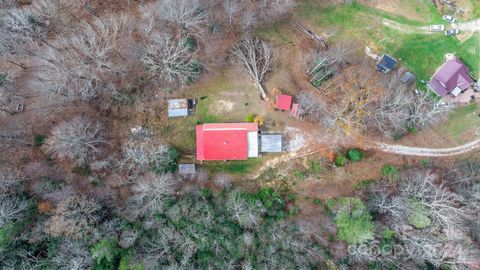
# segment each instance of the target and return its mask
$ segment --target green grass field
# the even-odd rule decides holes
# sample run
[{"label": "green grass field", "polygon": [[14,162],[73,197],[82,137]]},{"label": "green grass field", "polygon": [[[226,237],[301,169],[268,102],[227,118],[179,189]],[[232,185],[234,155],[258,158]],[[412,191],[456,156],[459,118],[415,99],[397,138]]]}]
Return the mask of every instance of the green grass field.
[{"label": "green grass field", "polygon": [[[336,30],[336,35],[331,38],[334,43],[336,39],[355,39],[367,45],[372,44],[383,51],[399,59],[421,79],[428,79],[443,62],[445,53],[454,53],[466,63],[474,74],[478,74],[480,70],[480,36],[475,35],[463,43],[452,37],[445,37],[441,32],[429,35],[421,34],[407,34],[383,25],[382,21],[383,17],[405,25],[417,26],[426,24],[419,22],[413,21],[400,16],[376,10],[355,2],[351,4],[325,8],[318,5],[313,0],[300,3],[295,15],[298,18],[311,22],[319,27]],[[423,10],[431,23],[441,22],[441,16],[431,4],[425,3]]]},{"label": "green grass field", "polygon": [[472,103],[467,106],[462,107],[456,110],[450,114],[448,120],[442,128],[442,131],[451,137],[458,141],[460,140],[460,136],[466,132],[476,127],[480,127],[480,117],[478,116],[479,112],[478,103]]}]

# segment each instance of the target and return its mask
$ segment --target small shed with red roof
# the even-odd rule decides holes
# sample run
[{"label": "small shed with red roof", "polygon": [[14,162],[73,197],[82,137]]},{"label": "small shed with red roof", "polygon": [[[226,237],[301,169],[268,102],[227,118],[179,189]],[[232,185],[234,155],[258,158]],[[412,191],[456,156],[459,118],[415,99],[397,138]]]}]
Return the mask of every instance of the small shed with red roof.
[{"label": "small shed with red roof", "polygon": [[197,160],[203,161],[212,160],[246,160],[250,157],[258,157],[258,150],[259,146],[258,137],[258,123],[212,123],[197,125],[196,128]]},{"label": "small shed with red roof", "polygon": [[283,94],[276,96],[276,102],[275,107],[277,110],[290,111],[292,104],[292,96]]}]

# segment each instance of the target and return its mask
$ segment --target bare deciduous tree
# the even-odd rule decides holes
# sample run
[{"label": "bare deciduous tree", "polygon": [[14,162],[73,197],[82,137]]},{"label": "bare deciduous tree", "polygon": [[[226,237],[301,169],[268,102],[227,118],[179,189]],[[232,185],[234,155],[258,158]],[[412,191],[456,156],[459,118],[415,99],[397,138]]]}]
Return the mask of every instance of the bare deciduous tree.
[{"label": "bare deciduous tree", "polygon": [[0,228],[11,222],[19,220],[23,218],[26,213],[27,209],[31,206],[29,201],[25,199],[15,195],[6,195],[0,194]]},{"label": "bare deciduous tree", "polygon": [[150,173],[145,175],[136,177],[134,186],[132,188],[133,195],[129,198],[129,202],[127,204],[127,214],[133,219],[139,216],[158,213],[162,211],[168,196],[173,194],[175,190],[175,177],[171,174],[165,174],[159,175]]},{"label": "bare deciduous tree", "polygon": [[198,31],[206,20],[207,16],[199,1],[191,0],[165,0],[158,6],[158,10],[160,17],[166,20],[176,24],[185,30],[191,31],[194,30]]},{"label": "bare deciduous tree", "polygon": [[302,117],[306,117],[313,122],[320,123],[327,127],[331,128],[335,125],[335,121],[332,117],[328,111],[328,107],[326,103],[322,100],[316,97],[311,93],[307,91],[303,90],[297,96],[297,100],[300,106],[300,114]]},{"label": "bare deciduous tree", "polygon": [[310,83],[317,87],[323,82],[339,72],[343,68],[352,63],[352,59],[356,49],[352,43],[348,41],[342,41],[335,44],[327,51],[316,51],[305,56],[306,74],[309,78]]},{"label": "bare deciduous tree", "polygon": [[5,15],[2,19],[2,29],[9,35],[10,39],[20,40],[25,43],[31,42],[36,39],[41,39],[45,37],[47,30],[45,23],[39,20],[40,18],[36,17],[33,13],[21,8],[14,8],[7,11]]},{"label": "bare deciduous tree", "polygon": [[158,142],[151,138],[144,140],[130,140],[123,145],[122,148],[123,157],[119,162],[119,166],[124,170],[135,175],[145,172],[155,167],[156,170],[160,171],[164,171],[175,162],[174,158],[169,151],[170,149],[168,145]]},{"label": "bare deciduous tree", "polygon": [[91,24],[87,23],[82,23],[78,33],[59,39],[54,45],[58,49],[49,51],[49,57],[43,61],[43,65],[38,74],[38,91],[43,94],[56,97],[61,96],[72,99],[79,98],[85,100],[90,100],[105,92],[112,90],[112,87],[107,87],[107,80],[110,76],[114,76],[123,73],[125,66],[125,62],[122,56],[119,52],[119,47],[126,46],[122,43],[129,41],[131,29],[129,21],[126,16],[121,15],[117,17],[110,17],[102,19],[96,18]]},{"label": "bare deciduous tree", "polygon": [[102,212],[102,208],[98,202],[91,198],[89,198],[83,195],[78,195],[72,194],[58,204],[54,212],[54,214],[48,221],[46,225],[45,231],[53,237],[66,236],[76,239],[89,235],[95,230],[95,226],[101,219],[103,214]]},{"label": "bare deciduous tree", "polygon": [[243,227],[247,229],[253,229],[259,226],[262,220],[262,215],[265,210],[260,203],[256,204],[253,202],[249,202],[238,193],[232,191],[227,202],[227,207],[231,213],[234,219]]},{"label": "bare deciduous tree", "polygon": [[255,83],[260,93],[261,99],[266,99],[267,95],[262,84],[266,74],[273,69],[274,64],[276,60],[276,55],[272,46],[266,42],[256,37],[248,37],[236,43],[233,48],[233,53],[243,64],[245,68]]},{"label": "bare deciduous tree", "polygon": [[88,247],[84,246],[80,241],[65,238],[59,247],[57,252],[55,252],[53,258],[51,259],[53,264],[55,265],[56,269],[67,270],[78,270],[89,269],[93,266],[93,262],[92,257],[89,251]]},{"label": "bare deciduous tree", "polygon": [[409,129],[418,129],[423,128],[435,122],[440,120],[450,111],[450,107],[438,105],[432,101],[428,92],[422,92],[415,96],[413,90],[398,80],[397,76],[393,76],[384,83],[384,90],[380,95],[380,99],[373,109],[373,112],[367,120],[369,129],[380,132],[387,136],[399,135],[407,133]]},{"label": "bare deciduous tree", "polygon": [[76,117],[69,121],[61,123],[53,129],[52,134],[46,141],[44,146],[47,151],[54,156],[61,159],[69,158],[79,164],[83,164],[89,160],[94,160],[97,154],[101,152],[101,147],[107,144],[101,124],[98,122],[94,122],[84,117]]},{"label": "bare deciduous tree", "polygon": [[241,3],[236,0],[223,0],[222,4],[226,14],[229,25],[231,25],[234,23],[234,19],[237,13],[240,11],[241,7]]},{"label": "bare deciduous tree", "polygon": [[180,40],[177,40],[167,34],[160,34],[158,35],[152,35],[148,43],[146,43],[142,52],[141,59],[147,70],[154,76],[160,74],[166,81],[183,85],[196,80],[200,74],[201,69],[201,65],[196,58],[196,54],[188,49]]}]

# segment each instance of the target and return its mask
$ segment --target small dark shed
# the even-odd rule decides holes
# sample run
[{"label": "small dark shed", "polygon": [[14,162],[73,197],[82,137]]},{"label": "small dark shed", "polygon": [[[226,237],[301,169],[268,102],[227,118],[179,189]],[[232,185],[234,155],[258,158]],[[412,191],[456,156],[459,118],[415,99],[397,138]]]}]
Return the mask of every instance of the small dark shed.
[{"label": "small dark shed", "polygon": [[402,83],[407,84],[408,84],[415,81],[415,75],[409,72],[405,72],[402,76],[400,80]]},{"label": "small dark shed", "polygon": [[388,54],[384,54],[380,60],[378,62],[376,66],[376,69],[386,74],[387,73],[394,69],[394,68],[398,61],[389,55]]}]

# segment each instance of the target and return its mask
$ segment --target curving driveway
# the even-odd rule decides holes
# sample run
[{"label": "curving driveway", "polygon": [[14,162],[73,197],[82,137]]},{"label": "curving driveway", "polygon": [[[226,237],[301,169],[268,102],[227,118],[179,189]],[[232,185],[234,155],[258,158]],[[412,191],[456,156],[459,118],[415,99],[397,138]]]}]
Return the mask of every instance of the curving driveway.
[{"label": "curving driveway", "polygon": [[376,142],[372,143],[373,147],[370,148],[374,149],[379,150],[384,152],[403,155],[419,156],[430,157],[441,157],[457,155],[463,154],[474,150],[480,147],[480,139],[463,145],[455,147],[447,148],[432,148],[414,147],[399,145],[395,145]]}]

